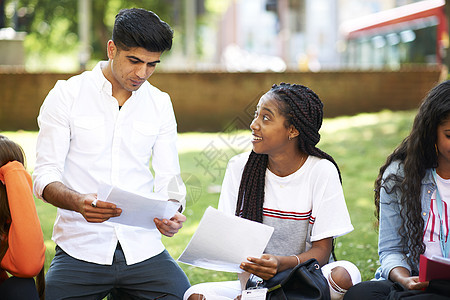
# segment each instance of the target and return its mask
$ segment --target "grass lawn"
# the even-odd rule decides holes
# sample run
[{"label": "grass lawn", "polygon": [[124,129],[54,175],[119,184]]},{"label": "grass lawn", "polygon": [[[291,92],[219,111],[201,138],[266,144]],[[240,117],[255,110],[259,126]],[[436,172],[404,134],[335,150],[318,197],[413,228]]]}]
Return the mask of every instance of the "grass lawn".
[{"label": "grass lawn", "polygon": [[[376,221],[373,212],[373,183],[377,176],[379,167],[383,164],[387,156],[409,132],[416,111],[396,112],[385,111],[377,113],[335,118],[325,120],[321,132],[322,137],[319,147],[334,157],[341,169],[344,191],[351,218],[355,231],[337,239],[336,252],[338,259],[349,260],[358,266],[362,274],[363,280],[371,279],[378,265]],[[209,206],[217,207],[220,187],[227,161],[235,154],[251,149],[250,131],[241,131],[230,134],[222,133],[184,133],[179,135],[179,145],[182,176],[187,186],[188,194],[185,214],[188,219],[183,229],[173,238],[162,237],[164,244],[174,258],[178,258],[195,231],[205,209]],[[54,244],[51,240],[51,234],[56,211],[54,207],[37,199],[36,203],[47,247],[46,270],[54,254]],[[230,280],[237,277],[233,274],[206,270],[181,264],[192,284],[208,281]],[[22,145],[28,157],[28,169],[32,172],[34,164],[36,132],[20,132],[1,132]]]}]

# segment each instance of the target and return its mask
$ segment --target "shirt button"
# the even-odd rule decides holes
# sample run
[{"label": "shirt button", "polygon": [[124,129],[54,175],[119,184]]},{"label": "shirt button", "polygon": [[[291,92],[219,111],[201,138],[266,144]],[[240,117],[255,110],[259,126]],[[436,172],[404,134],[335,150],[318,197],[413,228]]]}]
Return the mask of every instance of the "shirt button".
[{"label": "shirt button", "polygon": [[432,192],[430,191],[429,189],[427,192],[428,194]]}]

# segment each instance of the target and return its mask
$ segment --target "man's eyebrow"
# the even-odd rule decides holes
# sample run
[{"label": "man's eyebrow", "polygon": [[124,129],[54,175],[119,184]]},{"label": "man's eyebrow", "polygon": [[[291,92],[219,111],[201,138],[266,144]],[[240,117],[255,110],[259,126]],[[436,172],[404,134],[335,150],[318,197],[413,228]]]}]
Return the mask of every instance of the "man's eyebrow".
[{"label": "man's eyebrow", "polygon": [[[136,60],[142,63],[146,63],[144,61],[139,58],[135,56],[130,55],[125,57]],[[160,63],[160,60],[156,60],[156,61],[149,62],[147,63],[153,64]]]}]

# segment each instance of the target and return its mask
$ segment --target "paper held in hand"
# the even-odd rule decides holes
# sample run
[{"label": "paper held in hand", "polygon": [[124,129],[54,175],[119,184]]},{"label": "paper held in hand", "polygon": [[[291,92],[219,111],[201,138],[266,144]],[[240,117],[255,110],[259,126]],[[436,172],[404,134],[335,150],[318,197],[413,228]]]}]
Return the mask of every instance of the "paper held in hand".
[{"label": "paper held in hand", "polygon": [[151,193],[147,196],[140,195],[127,191],[121,189],[117,187],[104,184],[100,184],[97,196],[98,200],[114,203],[117,207],[122,209],[121,216],[111,218],[106,222],[117,223],[132,226],[150,229],[156,229],[154,218],[163,219],[169,219],[173,217],[178,210],[180,206],[179,202],[168,201],[167,196],[155,193]]},{"label": "paper held in hand", "polygon": [[247,261],[247,257],[255,257],[259,258],[262,255],[273,232],[274,228],[263,224],[234,216],[225,214],[209,206],[205,212],[199,224],[197,229],[186,248],[177,260],[180,262],[207,269],[229,272],[244,272],[238,267],[242,262]]}]

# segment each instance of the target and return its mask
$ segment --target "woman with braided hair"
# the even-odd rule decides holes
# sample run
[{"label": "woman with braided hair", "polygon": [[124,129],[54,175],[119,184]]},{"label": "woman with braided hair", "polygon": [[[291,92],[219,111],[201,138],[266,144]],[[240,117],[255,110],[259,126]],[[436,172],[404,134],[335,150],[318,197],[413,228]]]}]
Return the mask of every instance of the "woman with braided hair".
[{"label": "woman with braided hair", "polygon": [[[267,93],[262,96],[257,106],[254,119],[251,123],[253,150],[233,157],[228,164],[222,187],[219,203],[219,210],[274,227],[274,232],[261,258],[250,257],[240,265],[245,272],[239,275],[242,284],[246,281],[244,277],[250,273],[266,280],[280,272],[291,268],[314,257],[323,267],[323,272],[329,282],[332,299],[340,299],[348,288],[361,280],[358,269],[350,262],[339,261],[328,264],[332,250],[333,238],[343,235],[353,230],[345,202],[338,166],[331,156],[316,147],[320,139],[319,131],[323,117],[323,105],[318,96],[310,89],[301,85],[281,83],[272,87]],[[241,294],[241,284],[237,282],[207,283],[199,284],[192,287],[185,293],[184,299],[233,299]]]}]

